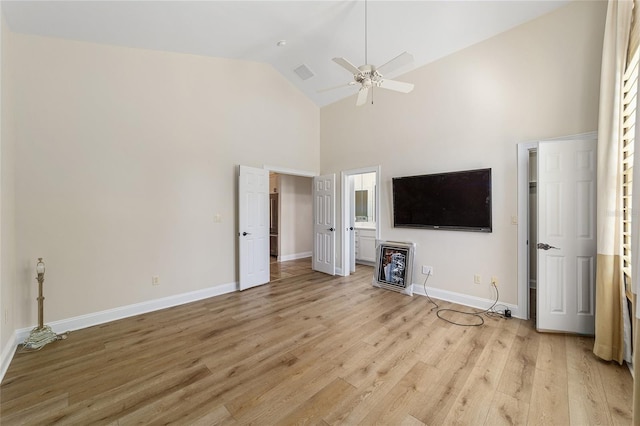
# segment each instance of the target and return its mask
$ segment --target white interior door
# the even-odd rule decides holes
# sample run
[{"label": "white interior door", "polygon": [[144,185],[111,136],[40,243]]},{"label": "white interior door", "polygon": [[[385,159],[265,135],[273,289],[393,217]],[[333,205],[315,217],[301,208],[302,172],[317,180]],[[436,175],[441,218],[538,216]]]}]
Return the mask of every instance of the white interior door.
[{"label": "white interior door", "polygon": [[332,275],[335,275],[335,174],[314,177],[313,187],[314,211],[313,219],[314,221],[314,240],[313,263],[313,269],[322,272]]},{"label": "white interior door", "polygon": [[536,248],[538,255],[537,282],[537,330],[593,334],[595,323],[596,206],[596,140],[567,140],[540,142],[538,148],[537,186],[538,190],[538,244]]},{"label": "white interior door", "polygon": [[238,234],[239,242],[239,288],[242,290],[269,282],[270,277],[269,248],[269,170],[248,167],[241,165],[239,169],[239,230]]}]

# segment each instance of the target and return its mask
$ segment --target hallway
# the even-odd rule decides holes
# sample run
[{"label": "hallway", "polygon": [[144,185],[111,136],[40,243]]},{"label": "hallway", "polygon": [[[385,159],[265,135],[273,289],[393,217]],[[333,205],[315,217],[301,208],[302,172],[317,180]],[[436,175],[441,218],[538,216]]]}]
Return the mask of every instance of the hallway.
[{"label": "hallway", "polygon": [[312,259],[311,257],[287,261],[281,262],[276,262],[276,257],[272,256],[270,266],[270,281],[273,282],[284,278],[288,278],[305,274],[312,272]]}]

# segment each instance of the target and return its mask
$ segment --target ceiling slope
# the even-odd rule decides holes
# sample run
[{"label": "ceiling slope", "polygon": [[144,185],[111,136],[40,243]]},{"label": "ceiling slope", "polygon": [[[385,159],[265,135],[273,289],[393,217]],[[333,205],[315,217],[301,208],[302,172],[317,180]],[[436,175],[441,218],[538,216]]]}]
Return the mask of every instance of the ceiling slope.
[{"label": "ceiling slope", "polygon": [[[365,4],[363,0],[317,1],[79,1],[2,1],[2,9],[9,28],[14,32],[106,44],[262,62],[270,64],[288,80],[320,107],[357,93],[357,86],[347,87],[352,76],[332,61],[335,56],[349,58],[357,66],[364,64],[365,48]],[[386,77],[396,77],[413,68],[421,66],[543,15],[563,5],[569,1],[435,1],[394,1],[372,0],[368,2],[368,59],[371,64],[381,64],[406,50],[414,55],[415,63]],[[319,89],[341,85],[346,87],[319,93]]]}]

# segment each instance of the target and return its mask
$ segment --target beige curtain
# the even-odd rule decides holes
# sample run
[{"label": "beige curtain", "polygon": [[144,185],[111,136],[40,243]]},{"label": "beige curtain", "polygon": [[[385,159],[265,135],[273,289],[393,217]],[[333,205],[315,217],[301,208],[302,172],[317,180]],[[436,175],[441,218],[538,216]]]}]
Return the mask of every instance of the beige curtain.
[{"label": "beige curtain", "polygon": [[[637,380],[634,376],[633,387],[633,405],[632,409],[633,413],[633,425],[640,425],[640,376]],[[640,364],[640,352],[637,343],[640,338],[640,319],[637,312],[633,320],[634,339],[633,364],[635,370]],[[637,270],[636,266],[640,266],[634,262],[633,267]],[[635,374],[637,378],[637,371]]]},{"label": "beige curtain", "polygon": [[598,133],[597,234],[596,314],[594,354],[605,360],[614,360],[622,364],[624,354],[623,327],[624,288],[621,278],[621,227],[622,215],[621,178],[622,166],[621,162],[622,134],[621,125],[623,78],[627,54],[633,7],[633,2],[625,0],[609,0],[605,30],[602,61]]}]

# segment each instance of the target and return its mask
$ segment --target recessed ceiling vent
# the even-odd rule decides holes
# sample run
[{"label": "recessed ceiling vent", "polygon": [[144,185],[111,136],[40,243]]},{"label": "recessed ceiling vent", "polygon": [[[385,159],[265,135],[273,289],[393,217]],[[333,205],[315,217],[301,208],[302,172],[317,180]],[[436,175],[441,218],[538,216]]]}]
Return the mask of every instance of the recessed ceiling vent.
[{"label": "recessed ceiling vent", "polygon": [[294,71],[302,80],[306,80],[314,76],[314,73],[304,64],[301,65],[294,69]]}]

